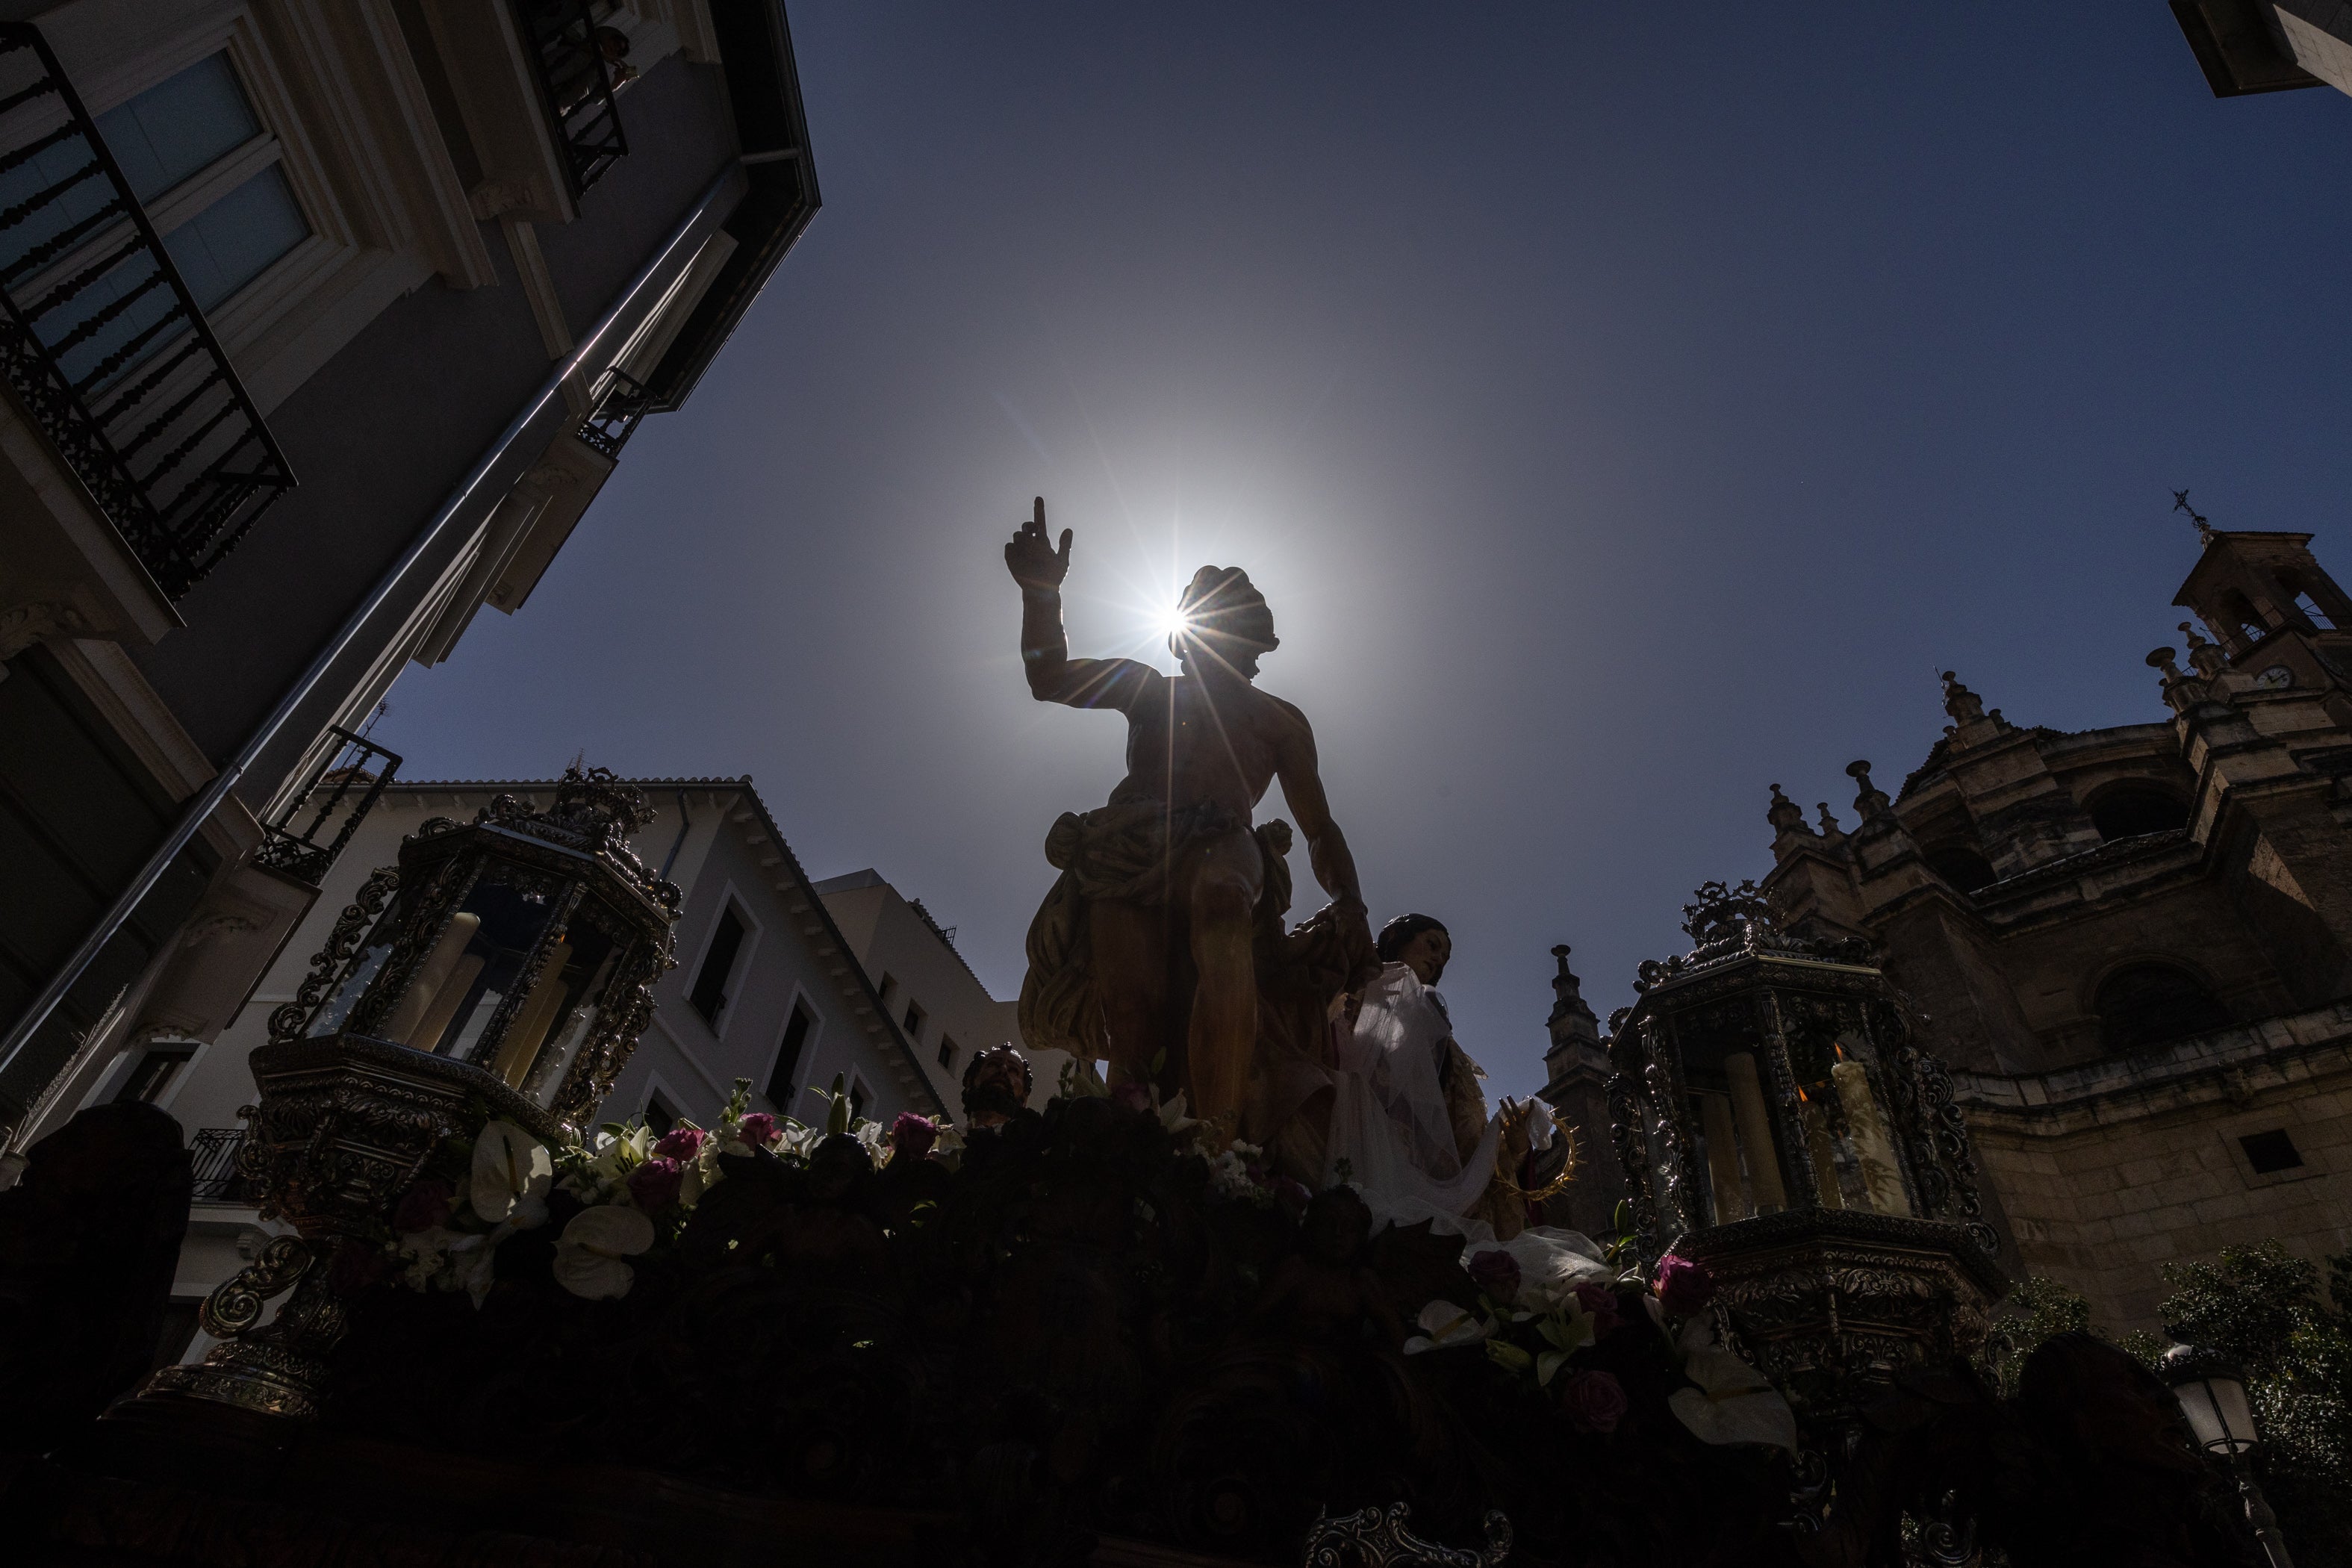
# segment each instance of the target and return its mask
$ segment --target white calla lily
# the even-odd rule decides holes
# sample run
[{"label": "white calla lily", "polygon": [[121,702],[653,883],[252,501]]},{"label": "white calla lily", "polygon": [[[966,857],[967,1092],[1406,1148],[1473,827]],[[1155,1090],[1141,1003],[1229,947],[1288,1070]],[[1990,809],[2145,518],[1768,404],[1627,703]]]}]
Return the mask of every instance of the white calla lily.
[{"label": "white calla lily", "polygon": [[1418,1325],[1424,1332],[1408,1339],[1402,1348],[1403,1353],[1413,1354],[1431,1350],[1459,1347],[1484,1342],[1495,1330],[1493,1319],[1480,1321],[1474,1313],[1440,1299],[1430,1302],[1419,1315]]},{"label": "white calla lily", "polygon": [[525,1130],[504,1119],[488,1121],[476,1140],[469,1184],[470,1201],[478,1216],[494,1225],[513,1221],[517,1228],[528,1228],[545,1222],[546,1215],[543,1200],[553,1182],[553,1164],[549,1150]]},{"label": "white calla lily", "polygon": [[652,1246],[655,1237],[653,1222],[636,1208],[606,1205],[584,1209],[569,1222],[558,1240],[551,1271],[556,1280],[572,1294],[590,1300],[614,1299],[626,1295],[634,1284],[635,1269],[625,1259],[642,1254]]},{"label": "white calla lily", "polygon": [[1574,1288],[1580,1284],[1609,1284],[1614,1279],[1597,1245],[1580,1233],[1549,1226],[1531,1226],[1507,1242],[1473,1241],[1460,1259],[1465,1269],[1475,1253],[1496,1250],[1508,1254],[1518,1266],[1520,1277],[1516,1300],[1521,1308],[1539,1312],[1564,1310],[1573,1300]]},{"label": "white calla lily", "polygon": [[1717,1348],[1696,1351],[1686,1359],[1685,1371],[1699,1387],[1678,1389],[1669,1398],[1669,1406],[1683,1424],[1703,1441],[1715,1445],[1749,1443],[1774,1446],[1796,1451],[1797,1431],[1793,1413],[1784,1398],[1758,1370],[1729,1350]]}]

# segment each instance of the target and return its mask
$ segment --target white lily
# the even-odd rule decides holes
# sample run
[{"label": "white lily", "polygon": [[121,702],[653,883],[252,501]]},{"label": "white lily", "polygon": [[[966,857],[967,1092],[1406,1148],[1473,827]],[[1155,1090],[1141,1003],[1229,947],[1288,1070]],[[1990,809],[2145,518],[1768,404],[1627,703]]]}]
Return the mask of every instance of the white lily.
[{"label": "white lily", "polygon": [[399,1237],[394,1249],[405,1261],[402,1277],[404,1284],[413,1290],[425,1291],[446,1265],[449,1245],[459,1238],[459,1233],[437,1226]]},{"label": "white lily", "polygon": [[1412,1354],[1435,1349],[1454,1348],[1483,1342],[1495,1331],[1494,1320],[1479,1320],[1472,1312],[1442,1300],[1432,1300],[1423,1310],[1417,1321],[1423,1333],[1408,1339],[1402,1348],[1403,1353]]},{"label": "white lily", "polygon": [[551,1271],[555,1279],[572,1294],[590,1300],[614,1299],[626,1295],[633,1286],[635,1268],[625,1259],[646,1252],[656,1239],[652,1221],[639,1209],[607,1205],[584,1209],[569,1222],[558,1240]]},{"label": "white lily", "polygon": [[517,1227],[503,1221],[487,1235],[472,1234],[459,1236],[448,1246],[448,1261],[457,1286],[465,1289],[478,1310],[495,1282],[494,1255],[498,1247]]},{"label": "white lily", "polygon": [[1752,1443],[1797,1449],[1797,1430],[1792,1410],[1764,1375],[1733,1352],[1719,1347],[1695,1351],[1685,1361],[1685,1371],[1699,1387],[1675,1390],[1667,1402],[1678,1419],[1701,1440],[1713,1445]]},{"label": "white lily", "polygon": [[509,1121],[492,1120],[477,1138],[470,1176],[470,1201],[478,1216],[493,1224],[511,1223],[512,1228],[533,1228],[547,1219],[544,1199],[554,1180],[551,1152],[530,1133]]},{"label": "white lily", "polygon": [[[1200,1125],[1198,1121],[1189,1116],[1185,1092],[1181,1090],[1171,1100],[1156,1105],[1156,1113],[1164,1130],[1171,1134],[1181,1132]],[[1156,1100],[1156,1087],[1153,1092]]]}]

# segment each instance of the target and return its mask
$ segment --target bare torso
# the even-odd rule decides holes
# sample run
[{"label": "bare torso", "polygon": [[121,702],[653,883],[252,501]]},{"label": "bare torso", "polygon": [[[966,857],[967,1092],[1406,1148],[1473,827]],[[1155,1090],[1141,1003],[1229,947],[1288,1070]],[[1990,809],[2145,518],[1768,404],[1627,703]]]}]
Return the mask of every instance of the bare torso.
[{"label": "bare torso", "polygon": [[1291,705],[1239,681],[1219,682],[1214,689],[1199,679],[1143,670],[1136,678],[1128,717],[1127,775],[1111,793],[1110,805],[1158,799],[1180,808],[1212,801],[1246,823],[1282,767],[1286,752],[1313,742],[1304,717]]}]

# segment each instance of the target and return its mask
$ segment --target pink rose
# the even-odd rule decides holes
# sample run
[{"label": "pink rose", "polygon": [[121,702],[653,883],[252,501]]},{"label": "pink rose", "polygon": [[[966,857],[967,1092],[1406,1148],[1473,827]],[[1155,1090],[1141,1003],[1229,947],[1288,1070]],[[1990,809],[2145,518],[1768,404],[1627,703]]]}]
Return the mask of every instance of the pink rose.
[{"label": "pink rose", "polygon": [[394,1214],[392,1226],[395,1232],[405,1235],[425,1231],[446,1223],[454,1205],[454,1189],[451,1184],[438,1178],[425,1177],[414,1182],[404,1194]]},{"label": "pink rose", "polygon": [[1580,1432],[1613,1433],[1631,1405],[1628,1397],[1617,1379],[1607,1371],[1573,1371],[1563,1380],[1560,1399],[1569,1420]]},{"label": "pink rose", "polygon": [[780,1132],[777,1120],[772,1114],[765,1112],[751,1112],[742,1117],[738,1125],[738,1134],[742,1142],[754,1148],[763,1148],[774,1142]]},{"label": "pink rose", "polygon": [[655,1157],[637,1167],[627,1178],[627,1187],[637,1207],[648,1213],[656,1211],[677,1199],[682,1183],[684,1169],[680,1162],[674,1158]]},{"label": "pink rose", "polygon": [[1715,1297],[1716,1285],[1706,1269],[1698,1263],[1669,1254],[1660,1260],[1653,1279],[1653,1286],[1664,1310],[1673,1316],[1685,1317],[1703,1310]]},{"label": "pink rose", "polygon": [[903,1112],[895,1119],[889,1134],[894,1154],[910,1159],[922,1159],[937,1142],[938,1125],[929,1119],[912,1112]]},{"label": "pink rose", "polygon": [[665,1134],[654,1146],[654,1153],[658,1156],[680,1162],[691,1161],[696,1158],[708,1134],[700,1129],[680,1126]]},{"label": "pink rose", "polygon": [[1153,1109],[1151,1097],[1149,1088],[1141,1082],[1131,1080],[1118,1085],[1111,1090],[1110,1098],[1114,1102],[1133,1111],[1149,1112]]},{"label": "pink rose", "polygon": [[1580,1308],[1593,1319],[1593,1334],[1596,1342],[1623,1323],[1615,1292],[1604,1285],[1586,1283],[1574,1287],[1574,1295]]}]

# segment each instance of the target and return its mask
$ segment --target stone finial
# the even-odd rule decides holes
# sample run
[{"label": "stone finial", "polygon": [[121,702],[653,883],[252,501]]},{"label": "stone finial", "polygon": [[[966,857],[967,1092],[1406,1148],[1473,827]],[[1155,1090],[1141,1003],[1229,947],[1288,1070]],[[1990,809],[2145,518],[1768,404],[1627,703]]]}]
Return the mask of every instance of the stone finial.
[{"label": "stone finial", "polygon": [[2161,670],[2165,682],[2168,685],[2184,678],[2176,662],[2176,650],[2168,646],[2158,647],[2147,655],[2145,662],[2151,668]]},{"label": "stone finial", "polygon": [[1871,778],[1871,763],[1866,760],[1857,760],[1847,766],[1844,772],[1856,780],[1858,792],[1854,804],[1856,810],[1865,823],[1888,813],[1891,807],[1889,797],[1876,788]]},{"label": "stone finial", "polygon": [[1770,785],[1771,798],[1767,814],[1768,822],[1775,828],[1776,837],[1804,830],[1801,808],[1783,795],[1780,784],[1775,783]]},{"label": "stone finial", "polygon": [[2201,679],[2210,681],[2216,679],[2227,667],[2227,656],[2221,647],[2203,637],[2189,620],[2178,624],[2187,640],[2187,660]]},{"label": "stone finial", "polygon": [[1580,994],[1580,979],[1569,969],[1569,958],[1571,949],[1568,944],[1557,944],[1550,950],[1559,965],[1551,983],[1555,993],[1555,1002],[1546,1024],[1557,1033],[1564,1020],[1584,1020],[1591,1027],[1580,1030],[1571,1023],[1568,1034],[1598,1039],[1597,1019]]},{"label": "stone finial", "polygon": [[1956,672],[1947,669],[1940,674],[1943,689],[1943,705],[1956,723],[1963,725],[1982,719],[1984,715],[1983,704],[1979,698],[1958,679]]},{"label": "stone finial", "polygon": [[2160,672],[2162,692],[2167,704],[2179,712],[2186,712],[2196,704],[2210,698],[2210,687],[2207,681],[2197,677],[2184,675],[2175,661],[2175,650],[2169,647],[2161,647],[2150,652],[2144,662]]},{"label": "stone finial", "polygon": [[1842,828],[1826,802],[1818,802],[1819,821],[1818,831],[1821,837],[1832,839],[1843,837]]}]

